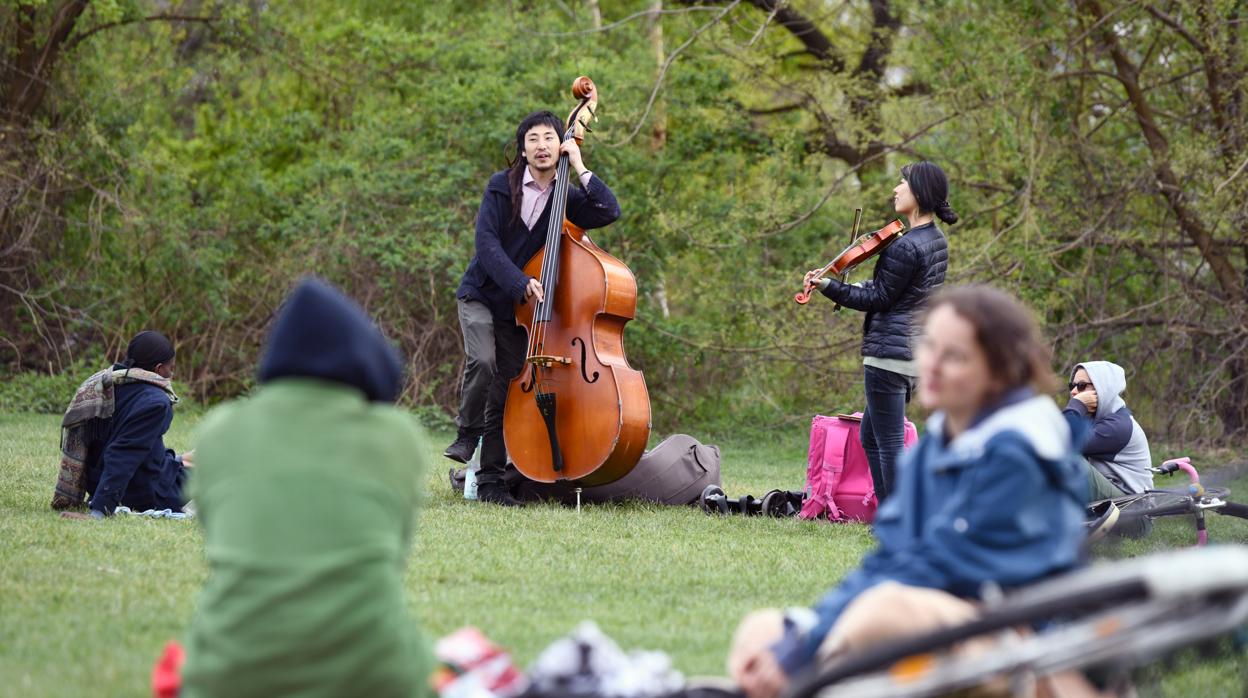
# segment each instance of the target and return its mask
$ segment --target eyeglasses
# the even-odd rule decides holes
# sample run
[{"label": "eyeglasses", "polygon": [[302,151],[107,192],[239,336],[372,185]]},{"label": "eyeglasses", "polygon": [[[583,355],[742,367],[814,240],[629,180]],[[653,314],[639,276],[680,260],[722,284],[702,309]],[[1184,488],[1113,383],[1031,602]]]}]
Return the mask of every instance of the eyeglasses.
[{"label": "eyeglasses", "polygon": [[1082,392],[1086,390],[1090,387],[1094,387],[1093,383],[1089,382],[1079,381],[1081,382],[1072,382],[1068,384],[1068,388],[1077,392]]}]

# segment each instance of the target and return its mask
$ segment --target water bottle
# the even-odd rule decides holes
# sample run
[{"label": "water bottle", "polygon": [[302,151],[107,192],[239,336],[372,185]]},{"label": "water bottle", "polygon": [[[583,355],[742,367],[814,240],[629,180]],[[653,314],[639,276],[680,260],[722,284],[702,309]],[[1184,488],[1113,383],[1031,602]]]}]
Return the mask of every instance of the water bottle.
[{"label": "water bottle", "polygon": [[464,498],[468,500],[477,500],[477,473],[480,468],[480,457],[483,439],[479,438],[476,448],[465,469],[465,480],[463,494]]}]

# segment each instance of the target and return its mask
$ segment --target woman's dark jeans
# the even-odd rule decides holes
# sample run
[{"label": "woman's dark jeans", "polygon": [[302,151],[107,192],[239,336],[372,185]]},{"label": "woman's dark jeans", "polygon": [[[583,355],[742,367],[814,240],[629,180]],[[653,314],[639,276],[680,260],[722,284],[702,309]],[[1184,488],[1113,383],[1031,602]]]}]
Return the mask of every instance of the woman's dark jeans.
[{"label": "woman's dark jeans", "polygon": [[866,406],[860,428],[860,439],[869,462],[877,498],[881,504],[891,492],[895,479],[896,462],[903,449],[905,430],[905,407],[912,395],[915,379],[905,375],[871,366],[864,366],[864,390],[866,398]]}]

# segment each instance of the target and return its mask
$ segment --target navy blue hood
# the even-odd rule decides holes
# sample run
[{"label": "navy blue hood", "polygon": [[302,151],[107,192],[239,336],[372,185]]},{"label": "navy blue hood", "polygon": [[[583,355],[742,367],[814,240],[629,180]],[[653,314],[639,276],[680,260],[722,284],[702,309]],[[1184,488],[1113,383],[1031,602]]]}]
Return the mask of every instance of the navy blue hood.
[{"label": "navy blue hood", "polygon": [[284,377],[312,377],[348,385],[361,391],[372,402],[394,402],[402,390],[402,365],[398,352],[382,334],[372,320],[356,303],[330,284],[313,277],[308,277],[300,282],[284,303],[274,324],[260,365],[258,377],[261,383]]}]

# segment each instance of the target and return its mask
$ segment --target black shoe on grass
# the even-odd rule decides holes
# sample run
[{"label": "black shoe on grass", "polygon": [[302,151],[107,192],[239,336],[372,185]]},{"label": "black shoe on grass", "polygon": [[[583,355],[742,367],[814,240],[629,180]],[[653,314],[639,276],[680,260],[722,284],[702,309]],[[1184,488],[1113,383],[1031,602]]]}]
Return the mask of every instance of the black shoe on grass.
[{"label": "black shoe on grass", "polygon": [[477,498],[480,501],[507,507],[520,507],[525,506],[523,502],[514,498],[504,483],[493,483],[480,485],[477,492]]},{"label": "black shoe on grass", "polygon": [[446,457],[457,462],[466,464],[472,457],[477,447],[477,438],[460,437],[445,450],[443,454]]}]

